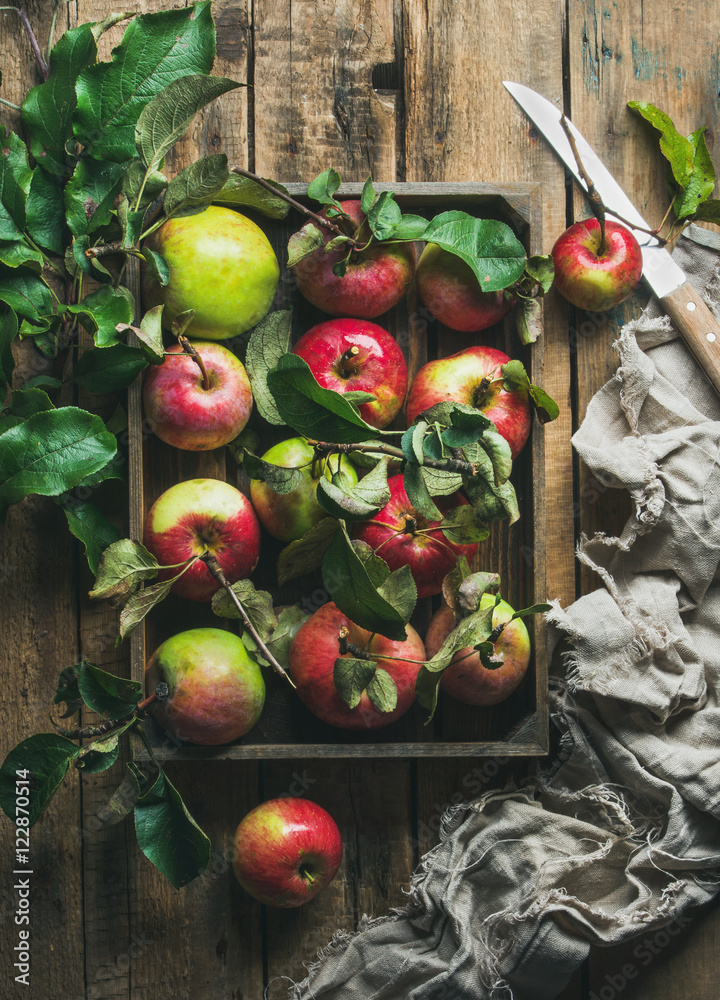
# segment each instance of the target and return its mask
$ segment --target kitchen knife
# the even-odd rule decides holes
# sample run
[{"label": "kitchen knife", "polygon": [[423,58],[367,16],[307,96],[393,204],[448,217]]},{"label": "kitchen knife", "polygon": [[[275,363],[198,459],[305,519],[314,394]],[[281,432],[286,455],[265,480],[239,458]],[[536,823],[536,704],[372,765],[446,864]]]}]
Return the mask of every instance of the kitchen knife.
[{"label": "kitchen knife", "polygon": [[[604,204],[608,215],[616,215],[622,223],[641,228],[634,233],[642,249],[644,277],[701,367],[720,394],[720,325],[697,291],[691,286],[682,270],[656,238],[643,231],[651,228],[580,133],[566,117],[567,124],[574,137],[581,160]],[[526,114],[535,124],[585,190],[587,186],[580,175],[573,150],[561,123],[562,111],[525,85],[505,81],[504,85]]]}]

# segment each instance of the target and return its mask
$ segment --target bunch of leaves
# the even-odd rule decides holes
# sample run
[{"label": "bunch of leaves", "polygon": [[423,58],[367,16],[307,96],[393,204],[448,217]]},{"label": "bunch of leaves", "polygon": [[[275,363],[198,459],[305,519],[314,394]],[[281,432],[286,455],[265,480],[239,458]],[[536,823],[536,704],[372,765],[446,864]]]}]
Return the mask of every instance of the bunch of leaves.
[{"label": "bunch of leaves", "polygon": [[[166,219],[201,210],[211,203],[250,207],[278,219],[289,209],[286,202],[251,179],[230,173],[224,153],[202,157],[169,182],[162,172],[164,156],[189,127],[195,114],[211,101],[241,84],[209,74],[215,57],[215,33],[209,1],[188,7],[132,17],[109,62],[98,62],[97,40],[108,28],[130,15],[112,15],[101,22],[84,24],[63,33],[41,66],[45,80],[30,90],[21,106],[25,140],[0,126],[0,360],[0,375],[7,386],[13,375],[12,344],[16,337],[31,339],[42,353],[53,359],[73,344],[82,326],[94,346],[81,352],[72,369],[75,383],[90,394],[126,389],[148,364],[163,362],[160,309],[151,310],[137,326],[132,326],[139,307],[130,291],[120,283],[129,257],[140,257],[161,285],[168,282],[168,264],[145,240]],[[13,393],[0,416],[0,512],[30,493],[61,497],[80,486],[118,474],[112,464],[117,446],[100,419],[77,407],[54,407],[51,397],[59,381],[46,378]],[[71,501],[65,507],[71,529],[85,542],[93,571],[101,551],[116,536],[94,506]],[[130,330],[137,334],[138,345],[127,343]],[[88,279],[100,286],[86,295]]]},{"label": "bunch of leaves", "polygon": [[[129,759],[125,778],[101,814],[104,823],[117,823],[133,811],[138,843],[144,854],[177,889],[201,875],[209,863],[210,842],[188,811],[180,795],[156,759],[144,731],[144,710],[141,684],[111,674],[84,660],[62,670],[54,700],[55,704],[66,703],[67,709],[62,718],[73,716],[84,706],[103,717],[103,723],[63,731],[57,724],[55,733],[41,733],[28,737],[10,751],[0,769],[0,807],[13,822],[26,817],[30,826],[39,819],[72,766],[82,774],[96,774],[108,769],[119,760],[121,736],[134,732],[140,735],[148,748],[152,762]],[[29,804],[25,808],[18,803],[18,793],[29,796]],[[158,691],[155,696],[165,696],[167,691]]]},{"label": "bunch of leaves", "polygon": [[[459,210],[446,211],[429,220],[419,215],[404,213],[391,190],[376,191],[371,178],[365,180],[360,201],[363,217],[358,226],[344,210],[338,196],[342,179],[334,169],[328,169],[316,177],[308,187],[308,196],[323,206],[324,218],[308,221],[289,241],[287,266],[291,267],[316,251],[341,254],[331,269],[338,278],[344,275],[353,256],[377,244],[394,244],[419,241],[435,244],[463,260],[471,268],[484,292],[506,290],[512,295],[518,288],[525,299],[538,296],[549,288],[547,281],[548,268],[552,280],[549,258],[528,258],[524,247],[508,224],[492,219],[479,219]],[[332,227],[332,237],[326,241],[328,221]],[[536,279],[541,270],[544,278]]]},{"label": "bunch of leaves", "polygon": [[706,140],[706,125],[685,136],[680,133],[668,115],[650,103],[641,101],[630,101],[627,106],[636,111],[659,132],[659,148],[669,163],[668,186],[672,199],[671,205],[676,221],[672,223],[665,239],[672,239],[691,221],[720,224],[720,199],[711,197],[715,184],[715,171]]}]

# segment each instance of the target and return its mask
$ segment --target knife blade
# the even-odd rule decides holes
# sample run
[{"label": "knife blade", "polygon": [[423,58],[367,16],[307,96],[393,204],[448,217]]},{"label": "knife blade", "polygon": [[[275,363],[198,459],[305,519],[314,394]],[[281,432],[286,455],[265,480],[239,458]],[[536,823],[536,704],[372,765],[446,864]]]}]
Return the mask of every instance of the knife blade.
[{"label": "knife blade", "polygon": [[[606,207],[607,214],[616,217],[621,223],[630,225],[641,247],[643,259],[643,276],[716,390],[720,393],[720,325],[700,295],[688,281],[684,272],[655,237],[644,231],[651,228],[591,147],[573,124],[566,118],[585,168]],[[572,148],[561,123],[562,111],[529,87],[505,80],[503,84],[528,117],[532,120],[584,190],[588,190],[580,174]]]}]

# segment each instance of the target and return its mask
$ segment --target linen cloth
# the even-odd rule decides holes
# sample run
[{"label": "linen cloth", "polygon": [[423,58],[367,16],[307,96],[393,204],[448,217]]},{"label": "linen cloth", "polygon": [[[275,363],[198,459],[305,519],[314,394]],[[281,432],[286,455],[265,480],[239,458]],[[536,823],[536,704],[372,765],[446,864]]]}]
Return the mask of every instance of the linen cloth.
[{"label": "linen cloth", "polygon": [[[582,540],[577,557],[597,571],[604,586],[565,609],[555,604],[550,617],[554,648],[550,718],[561,734],[559,753],[522,787],[492,792],[444,814],[440,844],[423,858],[404,909],[373,920],[365,918],[354,935],[338,934],[310,968],[307,980],[291,988],[291,997],[342,1000],[548,1000],[557,996],[592,944],[610,945],[675,922],[686,908],[708,901],[718,890],[720,867],[720,401],[658,305],[652,302],[642,317],[624,328],[617,344],[621,368],[593,399],[572,444],[600,483],[629,490],[635,509],[619,539],[600,535]],[[720,319],[719,235],[692,226],[679,241],[675,256]]]}]

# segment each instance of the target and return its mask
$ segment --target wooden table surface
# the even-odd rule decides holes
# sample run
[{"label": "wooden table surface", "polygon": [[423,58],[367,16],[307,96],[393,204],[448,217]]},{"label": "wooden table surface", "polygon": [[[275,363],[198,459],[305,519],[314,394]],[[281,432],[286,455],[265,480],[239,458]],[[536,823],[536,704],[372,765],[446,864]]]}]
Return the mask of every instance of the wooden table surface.
[{"label": "wooden table surface", "polygon": [[[526,83],[566,109],[649,220],[659,222],[666,208],[664,168],[650,129],[626,109],[628,99],[649,100],[670,113],[685,134],[705,124],[710,150],[720,129],[720,5],[709,0],[652,5],[641,0],[484,0],[217,0],[218,56],[214,71],[254,85],[228,94],[200,116],[170,165],[172,170],[205,152],[226,152],[230,161],[283,181],[306,180],[332,164],[346,180],[421,180],[542,181],[545,251],[584,204],[569,192],[557,160],[500,85],[504,78]],[[212,839],[213,858],[209,872],[181,892],[170,888],[138,851],[130,823],[103,829],[96,814],[120,779],[121,766],[81,781],[75,771],[33,832],[32,985],[28,990],[12,983],[13,912],[11,904],[10,823],[0,822],[3,851],[1,996],[69,1000],[257,1000],[270,980],[269,998],[284,997],[288,977],[303,978],[303,966],[338,928],[350,930],[364,913],[379,915],[400,904],[418,858],[435,843],[443,809],[501,781],[509,769],[502,760],[453,761],[318,761],[186,763],[168,770]],[[110,670],[127,671],[126,651],[113,648],[117,613],[86,598],[91,576],[57,506],[33,497],[12,509],[0,536],[4,721],[0,754],[31,733],[46,729],[58,671],[84,657]],[[546,301],[546,387],[561,404],[561,419],[547,427],[548,595],[567,603],[598,584],[574,563],[573,542],[581,532],[617,532],[628,512],[628,498],[595,483],[573,457],[569,440],[594,392],[613,374],[617,360],[611,346],[620,326],[645,304],[642,292],[602,319],[572,312],[554,293]],[[339,878],[313,903],[298,911],[264,911],[246,898],[227,867],[232,830],[251,804],[283,792],[304,793],[331,808],[342,827],[346,851]],[[712,906],[679,926],[621,948],[595,951],[562,994],[563,1000],[679,1000],[717,1000],[720,913]],[[4,98],[17,102],[39,79],[15,15],[1,12]],[[105,0],[81,0],[60,6],[68,24],[100,19],[116,7]],[[53,9],[50,1],[30,0],[29,14],[44,41]],[[121,9],[145,11],[171,6],[166,0],[128,0]],[[127,502],[121,490],[113,500],[115,518],[122,525]],[[27,376],[32,359],[24,352],[18,372]],[[105,59],[119,29],[103,39]]]}]

